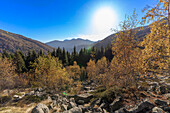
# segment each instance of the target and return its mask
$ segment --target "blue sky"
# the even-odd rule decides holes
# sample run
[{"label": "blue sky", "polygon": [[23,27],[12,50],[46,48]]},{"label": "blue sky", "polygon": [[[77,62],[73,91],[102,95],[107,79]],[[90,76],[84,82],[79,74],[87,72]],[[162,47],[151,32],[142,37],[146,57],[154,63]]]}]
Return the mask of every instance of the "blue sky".
[{"label": "blue sky", "polygon": [[[94,18],[103,18],[100,12],[109,7],[115,13],[111,15],[114,22],[110,22],[113,24],[113,28],[118,25],[119,22],[124,19],[125,15],[131,15],[134,9],[135,8],[140,20],[143,15],[141,11],[146,5],[151,5],[156,4],[159,0],[0,0],[1,7],[0,8],[0,29],[15,33],[20,34],[25,36],[42,42],[46,42],[54,40],[61,40],[75,38],[81,38],[93,40],[100,40],[104,38],[108,35],[112,33],[109,28],[103,28],[104,23],[100,26],[102,19],[96,20]],[[99,22],[95,24],[95,28],[93,25],[95,21]],[[99,26],[103,29],[97,30]],[[93,15],[100,15],[96,16]]]}]

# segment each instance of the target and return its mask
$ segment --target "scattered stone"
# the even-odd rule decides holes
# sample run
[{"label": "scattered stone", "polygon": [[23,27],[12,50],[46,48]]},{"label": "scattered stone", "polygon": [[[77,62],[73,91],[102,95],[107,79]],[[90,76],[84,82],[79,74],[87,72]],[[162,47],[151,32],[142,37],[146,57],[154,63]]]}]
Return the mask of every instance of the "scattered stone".
[{"label": "scattered stone", "polygon": [[109,106],[110,106],[111,112],[112,112],[119,109],[123,106],[121,97],[117,97]]},{"label": "scattered stone", "polygon": [[70,102],[71,102],[75,103],[75,99],[74,98],[70,98]]},{"label": "scattered stone", "polygon": [[164,107],[163,106],[163,110],[169,112],[170,113],[170,107],[166,107],[168,106]]},{"label": "scattered stone", "polygon": [[78,107],[75,107],[71,109],[63,112],[64,113],[82,113],[82,109]]},{"label": "scattered stone", "polygon": [[77,103],[81,105],[83,105],[85,103],[84,100],[78,100]]},{"label": "scattered stone", "polygon": [[82,94],[75,96],[75,101],[78,102],[78,100],[83,100],[85,104],[86,103],[90,102],[90,101],[93,97],[93,95],[88,93],[84,93],[86,94]]},{"label": "scattered stone", "polygon": [[40,103],[34,107],[31,113],[50,113],[49,110],[49,108],[44,104]]},{"label": "scattered stone", "polygon": [[115,111],[114,113],[128,113],[128,111],[124,108],[120,108],[120,109]]},{"label": "scattered stone", "polygon": [[91,89],[91,87],[86,87],[85,85],[84,90],[88,90],[87,91]]},{"label": "scattered stone", "polygon": [[165,113],[161,108],[155,107],[152,109],[152,113]]},{"label": "scattered stone", "polygon": [[68,106],[68,110],[77,106],[76,103],[70,102],[69,102]]},{"label": "scattered stone", "polygon": [[127,111],[131,113],[145,112],[148,110],[150,110],[154,107],[154,103],[153,105],[150,101],[146,100],[140,103],[140,104],[135,107],[130,109],[130,110]]},{"label": "scattered stone", "polygon": [[68,110],[67,109],[67,105],[63,104],[61,106],[61,110],[64,111]]},{"label": "scattered stone", "polygon": [[160,106],[167,106],[167,102],[163,100],[158,99],[154,99],[154,103]]}]

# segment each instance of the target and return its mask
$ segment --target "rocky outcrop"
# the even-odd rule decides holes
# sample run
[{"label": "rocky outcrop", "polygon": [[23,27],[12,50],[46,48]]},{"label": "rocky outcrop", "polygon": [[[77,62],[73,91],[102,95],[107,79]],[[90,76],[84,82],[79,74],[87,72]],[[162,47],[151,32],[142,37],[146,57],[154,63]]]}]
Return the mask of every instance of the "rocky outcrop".
[{"label": "rocky outcrop", "polygon": [[39,103],[38,105],[34,107],[31,113],[50,113],[49,110],[49,109],[45,104]]},{"label": "rocky outcrop", "polygon": [[[82,103],[80,104],[84,103],[82,102],[83,100],[85,104],[86,103],[90,102],[90,101],[93,97],[93,95],[88,93],[84,93],[86,94],[75,95],[75,98],[74,96],[76,103]],[[81,100],[81,101],[80,102],[80,100]]]},{"label": "rocky outcrop", "polygon": [[142,112],[140,113],[145,112],[151,110],[155,105],[149,101],[147,100],[144,101],[140,103],[135,107],[127,111],[130,113],[137,113]]}]

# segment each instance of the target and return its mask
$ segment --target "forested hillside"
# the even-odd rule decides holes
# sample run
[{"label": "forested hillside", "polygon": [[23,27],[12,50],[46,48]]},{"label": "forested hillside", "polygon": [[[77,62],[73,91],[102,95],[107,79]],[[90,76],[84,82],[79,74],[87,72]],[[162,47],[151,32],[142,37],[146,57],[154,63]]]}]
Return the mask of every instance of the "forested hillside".
[{"label": "forested hillside", "polygon": [[41,50],[42,50],[47,53],[47,51],[51,51],[53,48],[45,44],[35,40],[25,37],[21,35],[16,34],[8,32],[9,31],[0,30],[0,53],[2,53],[4,49],[5,50],[8,52],[10,52],[14,53],[16,51],[22,51],[24,54],[28,53],[29,49],[30,50],[32,51],[33,49],[37,52]]}]

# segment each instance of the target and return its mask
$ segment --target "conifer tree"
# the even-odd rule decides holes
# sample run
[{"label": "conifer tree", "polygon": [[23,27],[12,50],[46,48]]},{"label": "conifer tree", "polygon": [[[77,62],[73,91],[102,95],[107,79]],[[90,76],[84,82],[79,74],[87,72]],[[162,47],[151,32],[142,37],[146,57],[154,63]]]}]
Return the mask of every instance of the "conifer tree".
[{"label": "conifer tree", "polygon": [[16,65],[16,70],[19,74],[25,71],[26,69],[24,60],[21,55],[17,50],[14,56],[14,62]]},{"label": "conifer tree", "polygon": [[67,66],[68,64],[68,59],[67,54],[64,47],[63,46],[63,50],[62,54],[63,52],[62,56],[63,54],[62,61],[64,66]]}]

